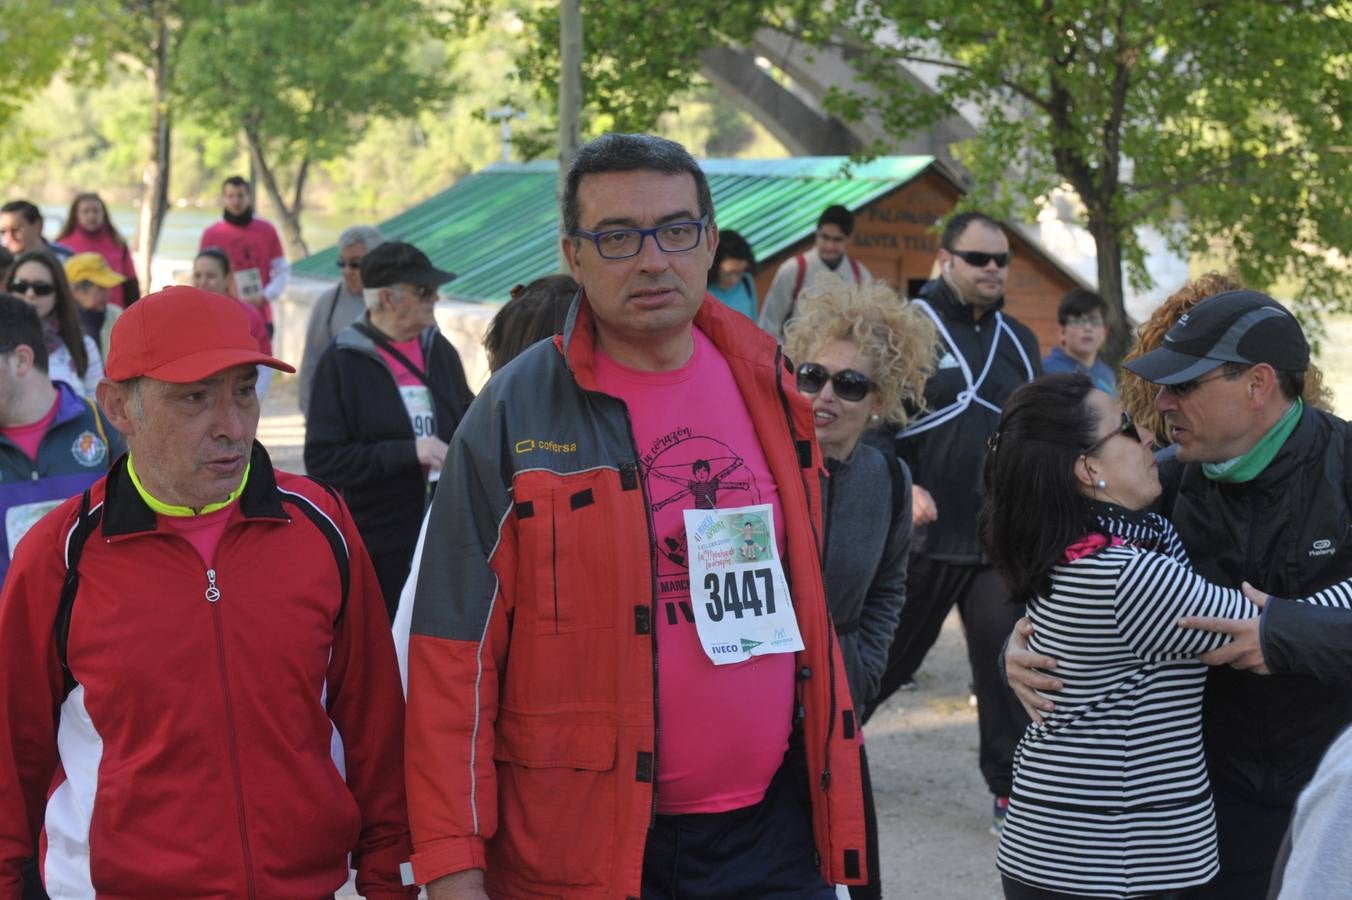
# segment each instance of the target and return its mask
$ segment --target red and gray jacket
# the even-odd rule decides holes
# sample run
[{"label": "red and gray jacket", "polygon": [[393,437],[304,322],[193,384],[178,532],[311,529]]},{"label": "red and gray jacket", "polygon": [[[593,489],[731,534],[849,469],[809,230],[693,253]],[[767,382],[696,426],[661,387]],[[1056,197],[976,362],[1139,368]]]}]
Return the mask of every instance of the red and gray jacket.
[{"label": "red and gray jacket", "polygon": [[[405,897],[398,868],[409,850],[402,773],[400,686],[379,586],[350,516],[340,500],[308,478],[274,472],[263,448],[255,444],[248,483],[232,511],[210,569],[185,537],[163,530],[131,482],[124,458],[88,492],[89,514],[81,515],[83,496],[71,499],[40,521],[20,545],[0,599],[0,898],[19,898],[22,862],[36,854],[52,896],[269,898],[330,896],[347,881],[349,853],[366,897]],[[78,556],[78,584],[66,624],[58,624],[72,536],[96,516],[98,520]]]},{"label": "red and gray jacket", "polygon": [[[490,897],[638,897],[646,836],[655,812],[657,722],[654,542],[626,405],[596,388],[592,313],[584,298],[576,303],[562,337],[534,346],[496,374],[469,410],[450,447],[443,482],[430,513],[412,620],[409,656],[407,767],[416,878],[424,883],[460,870],[483,868]],[[799,653],[795,705],[805,746],[815,839],[823,875],[832,883],[862,883],[866,878],[861,739],[824,596],[819,555],[822,463],[807,402],[799,396],[776,343],[745,318],[706,296],[694,321],[726,358],[751,416],[784,509],[787,569],[805,649]]]}]

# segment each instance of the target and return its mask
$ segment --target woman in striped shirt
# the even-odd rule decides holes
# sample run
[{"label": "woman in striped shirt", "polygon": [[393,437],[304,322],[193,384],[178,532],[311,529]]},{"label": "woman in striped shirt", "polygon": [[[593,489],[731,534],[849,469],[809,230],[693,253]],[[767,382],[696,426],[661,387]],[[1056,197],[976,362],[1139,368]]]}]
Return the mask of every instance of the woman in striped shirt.
[{"label": "woman in striped shirt", "polygon": [[[981,532],[993,559],[1018,596],[1027,596],[1035,628],[1030,647],[1058,659],[1057,676],[1065,683],[1054,712],[1029,727],[1016,752],[1014,787],[997,858],[1008,900],[1078,897],[1165,898],[1212,879],[1218,868],[1214,814],[1201,743],[1201,701],[1207,668],[1195,657],[1226,642],[1224,635],[1178,627],[1182,615],[1254,616],[1266,595],[1220,588],[1194,574],[1172,526],[1158,514],[1145,512],[1161,492],[1150,441],[1112,399],[1079,374],[1047,376],[1017,390],[1006,405],[986,459]],[[1351,606],[1352,591],[1344,583],[1309,599],[1310,603]]]}]

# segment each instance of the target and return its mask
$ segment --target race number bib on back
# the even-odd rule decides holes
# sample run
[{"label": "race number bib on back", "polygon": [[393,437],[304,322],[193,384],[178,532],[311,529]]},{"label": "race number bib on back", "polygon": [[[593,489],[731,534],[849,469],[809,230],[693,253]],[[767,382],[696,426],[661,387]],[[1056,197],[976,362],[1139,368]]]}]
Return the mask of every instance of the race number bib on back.
[{"label": "race number bib on back", "polygon": [[702,649],[715,665],[741,662],[753,656],[800,651],[804,648],[775,540],[773,509],[769,504],[727,509],[697,509],[684,511],[689,561],[691,604]]}]

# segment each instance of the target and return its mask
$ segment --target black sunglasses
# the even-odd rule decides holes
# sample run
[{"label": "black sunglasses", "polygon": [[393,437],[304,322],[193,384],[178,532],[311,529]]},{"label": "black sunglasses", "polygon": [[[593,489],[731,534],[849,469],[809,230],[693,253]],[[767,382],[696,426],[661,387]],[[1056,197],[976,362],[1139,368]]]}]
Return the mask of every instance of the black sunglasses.
[{"label": "black sunglasses", "polygon": [[50,282],[36,281],[15,281],[10,283],[9,290],[16,295],[22,295],[31,290],[37,296],[47,296],[53,294],[56,289],[54,284]]},{"label": "black sunglasses", "polygon": [[1011,253],[989,253],[978,251],[951,250],[950,253],[976,268],[984,268],[993,260],[999,268],[1005,268],[1009,263]]},{"label": "black sunglasses", "polygon": [[1135,423],[1128,411],[1122,410],[1121,420],[1118,428],[1082,450],[1082,455],[1090,455],[1103,446],[1114,437],[1121,435],[1137,440],[1139,436]]},{"label": "black sunglasses", "polygon": [[799,365],[796,372],[798,390],[803,393],[818,393],[829,380],[837,396],[843,400],[854,402],[862,401],[876,386],[865,374],[852,369],[845,369],[830,375],[821,364],[806,362]]},{"label": "black sunglasses", "polygon": [[340,259],[336,262],[336,266],[341,269],[346,268],[356,270],[360,269],[361,264],[361,260],[355,260],[345,261]]}]

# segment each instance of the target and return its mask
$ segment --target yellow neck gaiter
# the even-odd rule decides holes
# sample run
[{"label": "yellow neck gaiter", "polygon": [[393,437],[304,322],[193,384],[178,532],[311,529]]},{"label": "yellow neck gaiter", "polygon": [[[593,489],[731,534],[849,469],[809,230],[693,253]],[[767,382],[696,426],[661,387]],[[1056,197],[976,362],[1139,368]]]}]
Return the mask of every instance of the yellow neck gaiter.
[{"label": "yellow neck gaiter", "polygon": [[224,501],[208,505],[198,510],[188,507],[168,504],[152,496],[143,486],[136,472],[133,458],[128,454],[127,469],[134,486],[145,503],[155,512],[162,515],[177,517],[187,517],[207,514],[221,510],[237,500],[247,485],[251,464],[247,465],[239,486]]}]

